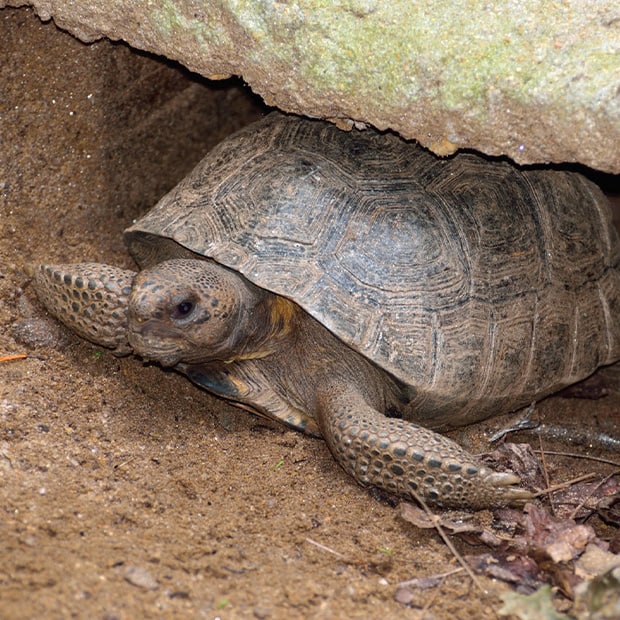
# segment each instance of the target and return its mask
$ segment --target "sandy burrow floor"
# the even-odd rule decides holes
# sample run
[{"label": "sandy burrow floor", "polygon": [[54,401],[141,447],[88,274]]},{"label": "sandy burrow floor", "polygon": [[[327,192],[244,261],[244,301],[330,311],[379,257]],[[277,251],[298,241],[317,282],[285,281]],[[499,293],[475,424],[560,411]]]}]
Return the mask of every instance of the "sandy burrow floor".
[{"label": "sandy burrow floor", "polygon": [[[123,228],[185,173],[214,137],[198,137],[188,111],[217,91],[217,114],[245,100],[245,93],[197,83],[179,69],[106,41],[85,47],[50,24],[42,25],[29,10],[4,10],[0,12],[0,44],[10,61],[0,66],[0,355],[25,354],[26,358],[0,364],[0,611],[2,619],[51,618],[129,619],[134,618],[493,618],[507,585],[482,577],[483,594],[461,572],[429,591],[421,590],[412,608],[394,602],[395,584],[410,577],[442,573],[456,567],[451,554],[435,533],[420,531],[401,519],[399,510],[359,487],[339,469],[322,441],[310,439],[236,410],[200,391],[178,375],[130,358],[119,359],[73,336],[46,316],[30,290],[25,265],[39,261],[66,262],[88,259],[130,266],[119,235]],[[575,429],[606,427],[618,431],[620,404],[618,372],[607,374],[611,395],[595,402],[550,398],[539,410]],[[586,461],[551,459],[552,477],[560,481],[588,471],[611,471]],[[162,80],[175,95],[144,94]],[[473,549],[456,540],[463,554]],[[181,153],[188,163],[176,165]],[[469,435],[480,441],[480,430]],[[571,450],[590,452],[584,445]]]}]

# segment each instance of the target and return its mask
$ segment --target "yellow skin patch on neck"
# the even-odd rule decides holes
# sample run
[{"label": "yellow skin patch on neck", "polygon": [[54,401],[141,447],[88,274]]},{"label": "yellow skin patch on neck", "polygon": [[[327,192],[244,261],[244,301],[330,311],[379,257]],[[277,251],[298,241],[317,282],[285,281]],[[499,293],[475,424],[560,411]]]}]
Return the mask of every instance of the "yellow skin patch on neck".
[{"label": "yellow skin patch on neck", "polygon": [[297,323],[297,318],[302,311],[295,303],[281,296],[275,295],[269,301],[269,317],[271,328],[271,334],[273,337],[282,336],[288,336],[293,330]]},{"label": "yellow skin patch on neck", "polygon": [[264,347],[243,353],[225,361],[227,364],[244,360],[259,359],[267,357],[276,351],[279,347],[280,342],[282,338],[287,338],[295,329],[298,324],[298,318],[303,311],[299,306],[286,298],[276,295],[272,295],[265,300],[266,317],[257,317],[257,320],[264,320],[269,322],[269,329],[265,331]]}]

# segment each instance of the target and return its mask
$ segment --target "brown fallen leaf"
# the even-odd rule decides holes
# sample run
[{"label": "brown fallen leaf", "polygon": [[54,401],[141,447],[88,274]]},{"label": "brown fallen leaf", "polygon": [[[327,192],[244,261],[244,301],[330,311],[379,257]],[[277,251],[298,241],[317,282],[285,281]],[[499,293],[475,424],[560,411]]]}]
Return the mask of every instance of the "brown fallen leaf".
[{"label": "brown fallen leaf", "polygon": [[517,555],[511,552],[496,551],[491,554],[483,554],[472,556],[466,556],[467,561],[474,570],[487,576],[515,585],[518,592],[523,593],[532,593],[544,583],[539,566],[534,559],[525,555]]},{"label": "brown fallen leaf", "polygon": [[572,519],[554,517],[544,509],[529,503],[525,508],[521,524],[523,528],[523,534],[515,538],[516,542],[526,548],[530,555],[545,556],[555,562],[567,562],[579,556],[584,550],[587,544],[598,539],[591,525],[578,524]]},{"label": "brown fallen leaf", "polygon": [[604,549],[597,545],[589,544],[582,556],[575,562],[575,571],[576,575],[583,579],[590,579],[603,574],[615,568],[620,568],[620,555],[616,554]]},{"label": "brown fallen leaf", "polygon": [[458,534],[471,544],[483,544],[490,547],[495,547],[501,545],[503,540],[490,529],[481,526],[468,521],[453,519],[449,515],[440,513],[436,514],[428,513],[414,504],[403,502],[400,506],[400,514],[403,519],[421,529],[436,529],[438,525],[451,534]]}]

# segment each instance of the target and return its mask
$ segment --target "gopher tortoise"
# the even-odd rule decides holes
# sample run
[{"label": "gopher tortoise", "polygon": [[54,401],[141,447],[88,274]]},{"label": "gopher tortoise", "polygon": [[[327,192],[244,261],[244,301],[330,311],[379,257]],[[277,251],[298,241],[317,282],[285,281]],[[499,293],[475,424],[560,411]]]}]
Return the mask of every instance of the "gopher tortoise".
[{"label": "gopher tortoise", "polygon": [[444,507],[481,507],[521,502],[530,496],[513,473],[492,471],[455,443],[435,432],[517,409],[577,381],[620,358],[620,247],[605,199],[597,187],[576,172],[520,167],[466,153],[443,160],[393,135],[370,131],[343,132],[328,123],[272,114],[232,136],[211,151],[193,172],[125,233],[125,242],[140,268],[139,273],[92,263],[38,267],[33,284],[48,311],[86,339],[179,370],[200,386],[243,407],[310,434],[323,436],[339,464],[362,484],[377,486],[406,498],[417,497]]}]

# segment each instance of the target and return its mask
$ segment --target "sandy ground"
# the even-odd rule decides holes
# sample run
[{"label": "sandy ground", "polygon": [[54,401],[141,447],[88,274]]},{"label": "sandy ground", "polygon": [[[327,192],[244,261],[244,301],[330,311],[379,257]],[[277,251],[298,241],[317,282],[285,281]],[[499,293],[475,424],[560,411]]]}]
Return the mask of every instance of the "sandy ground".
[{"label": "sandy ground", "polygon": [[[454,567],[453,557],[436,535],[404,523],[395,507],[376,499],[341,472],[322,441],[309,439],[238,411],[200,391],[180,376],[130,358],[118,359],[80,340],[45,316],[30,290],[24,265],[41,261],[72,262],[87,259],[131,266],[119,233],[182,177],[214,142],[256,113],[256,102],[240,87],[201,82],[174,66],[105,40],[86,47],[50,24],[42,25],[29,10],[0,9],[0,355],[27,353],[28,358],[0,364],[0,617],[4,619],[49,618],[92,618],[104,620],[143,618],[493,618],[506,585],[483,578],[484,595],[462,574],[449,578],[438,588],[421,592],[411,608],[394,601],[395,584],[410,577],[441,573]],[[550,399],[540,409],[592,435],[602,423],[619,437],[620,386],[617,372],[609,372],[611,396],[598,401]],[[561,480],[599,468],[586,461],[552,461],[552,475]],[[457,541],[464,554],[473,550]]]}]

